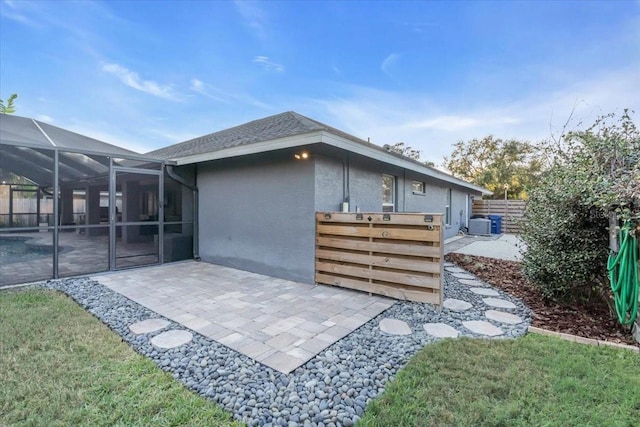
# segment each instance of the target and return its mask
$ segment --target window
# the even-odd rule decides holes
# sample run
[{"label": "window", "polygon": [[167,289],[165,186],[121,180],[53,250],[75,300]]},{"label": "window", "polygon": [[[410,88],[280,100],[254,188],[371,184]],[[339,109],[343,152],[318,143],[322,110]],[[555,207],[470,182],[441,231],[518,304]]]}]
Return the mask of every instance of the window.
[{"label": "window", "polygon": [[447,189],[447,196],[445,208],[445,225],[450,226],[451,224],[451,211],[452,195],[452,191],[449,187],[449,189]]},{"label": "window", "polygon": [[423,182],[417,181],[413,181],[412,184],[412,192],[415,194],[425,194],[425,183]]},{"label": "window", "polygon": [[382,197],[382,212],[395,212],[395,177],[390,175],[382,175],[382,188],[383,192]]}]

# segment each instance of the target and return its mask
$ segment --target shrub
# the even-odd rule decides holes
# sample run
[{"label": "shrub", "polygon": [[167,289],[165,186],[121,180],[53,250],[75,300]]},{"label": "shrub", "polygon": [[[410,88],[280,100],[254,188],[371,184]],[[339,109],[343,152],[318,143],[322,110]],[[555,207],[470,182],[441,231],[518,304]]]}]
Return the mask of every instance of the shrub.
[{"label": "shrub", "polygon": [[531,189],[524,220],[525,226],[522,236],[528,247],[522,262],[525,276],[547,296],[572,300],[592,300],[596,295],[601,297],[610,295],[606,265],[609,249],[609,216],[614,213],[623,221],[630,221],[636,225],[640,222],[640,136],[627,110],[617,121],[613,114],[598,119],[594,125],[585,131],[568,132],[562,139],[546,147],[551,156],[552,166],[543,176],[537,186]]},{"label": "shrub", "polygon": [[546,297],[574,300],[588,300],[605,292],[608,286],[606,264],[608,253],[608,218],[599,211],[588,207],[580,190],[561,169],[554,168],[546,174],[538,186],[530,191],[524,222],[522,237],[528,246],[523,258],[523,267],[525,275],[533,284],[537,285]]}]

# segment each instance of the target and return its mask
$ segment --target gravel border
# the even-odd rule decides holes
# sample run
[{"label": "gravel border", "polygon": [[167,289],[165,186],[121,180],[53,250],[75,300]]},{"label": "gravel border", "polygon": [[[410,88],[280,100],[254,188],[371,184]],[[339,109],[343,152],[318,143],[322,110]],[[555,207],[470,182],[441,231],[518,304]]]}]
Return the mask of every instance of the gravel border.
[{"label": "gravel border", "polygon": [[[169,329],[188,329],[170,320],[169,327],[149,334],[135,335],[127,327],[136,322],[161,316],[88,278],[74,278],[49,281],[36,286],[63,291],[119,335],[139,353],[150,358],[162,369],[170,373],[187,387],[212,400],[250,426],[351,426],[360,419],[368,403],[382,393],[387,382],[392,381],[398,370],[425,345],[438,340],[424,332],[423,323],[444,322],[460,331],[460,336],[479,337],[463,327],[461,322],[471,320],[485,320],[500,327],[506,334],[492,339],[514,338],[525,334],[531,322],[531,311],[520,301],[497,289],[501,297],[516,304],[516,309],[502,310],[520,316],[525,321],[516,325],[500,324],[484,317],[484,312],[491,308],[482,303],[482,296],[473,293],[449,273],[445,271],[444,290],[445,297],[461,299],[473,304],[473,308],[461,313],[444,309],[440,311],[428,304],[400,301],[344,338],[333,344],[302,366],[287,374],[274,370],[193,331],[193,341],[173,349],[159,349],[151,344],[152,337]],[[384,318],[393,318],[406,321],[414,333],[406,336],[389,335],[379,330],[378,323]]]}]

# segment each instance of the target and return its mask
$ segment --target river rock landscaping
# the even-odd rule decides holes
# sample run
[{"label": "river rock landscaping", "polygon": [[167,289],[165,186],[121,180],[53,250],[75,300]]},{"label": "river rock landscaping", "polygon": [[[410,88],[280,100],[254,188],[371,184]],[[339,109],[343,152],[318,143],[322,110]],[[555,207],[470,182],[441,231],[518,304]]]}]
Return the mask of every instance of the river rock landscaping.
[{"label": "river rock landscaping", "polygon": [[[41,286],[64,292],[107,325],[140,353],[148,357],[190,389],[213,400],[248,425],[275,426],[351,426],[359,420],[369,402],[381,394],[400,368],[425,345],[447,336],[486,338],[514,338],[525,334],[531,320],[531,312],[521,301],[498,290],[495,298],[508,303],[497,309],[484,301],[493,289],[480,280],[463,278],[467,284],[445,271],[444,290],[445,299],[464,301],[471,305],[448,304],[452,309],[444,308],[440,310],[429,304],[399,301],[390,308],[358,329],[321,352],[304,365],[287,375],[272,369],[197,333],[188,330],[182,325],[162,318],[155,313],[88,278],[74,278],[47,282]],[[192,332],[192,339],[184,344],[166,349],[153,345],[152,338],[173,330]],[[410,334],[397,334],[381,331],[380,324],[384,318],[406,323],[410,330]],[[131,326],[150,319],[160,319],[164,322],[146,322],[159,325],[151,332],[134,328],[138,334],[131,331]]]}]

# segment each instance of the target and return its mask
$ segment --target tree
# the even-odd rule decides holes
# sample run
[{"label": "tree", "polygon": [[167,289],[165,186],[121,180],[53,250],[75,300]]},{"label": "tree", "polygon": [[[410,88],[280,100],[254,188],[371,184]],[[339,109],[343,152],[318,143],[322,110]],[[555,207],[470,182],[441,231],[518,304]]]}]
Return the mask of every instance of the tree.
[{"label": "tree", "polygon": [[528,142],[513,139],[505,140],[490,135],[480,139],[473,139],[469,141],[460,141],[454,144],[454,151],[449,157],[445,157],[443,166],[455,176],[488,189],[494,193],[493,198],[503,198],[506,192],[508,198],[517,199],[527,197],[527,191],[536,181],[545,168],[545,164],[541,157],[536,146]]},{"label": "tree", "polygon": [[634,228],[640,224],[640,135],[628,111],[621,116],[609,115],[600,118],[588,130],[567,132],[560,139],[547,144],[546,151],[550,154],[551,168],[541,176],[538,184],[532,189],[523,220],[527,225],[523,230],[522,237],[528,247],[523,260],[523,270],[528,279],[550,297],[593,302],[595,297],[609,302],[609,286],[607,274],[607,258],[609,254],[609,215],[614,212],[621,221],[630,221]]},{"label": "tree", "polygon": [[392,146],[388,146],[388,151],[396,153],[408,158],[422,163],[426,166],[431,167],[435,167],[435,163],[431,161],[424,161],[420,158],[422,154],[420,150],[412,148],[412,147],[407,145],[403,142],[398,142]]},{"label": "tree", "polygon": [[420,161],[421,151],[413,148],[407,145],[403,142],[398,142],[388,148],[389,151],[397,153],[413,160]]},{"label": "tree", "polygon": [[13,94],[8,98],[6,106],[1,98],[0,101],[0,113],[7,114],[11,114],[15,113],[15,107],[14,103],[15,99],[19,96],[17,94]]}]

